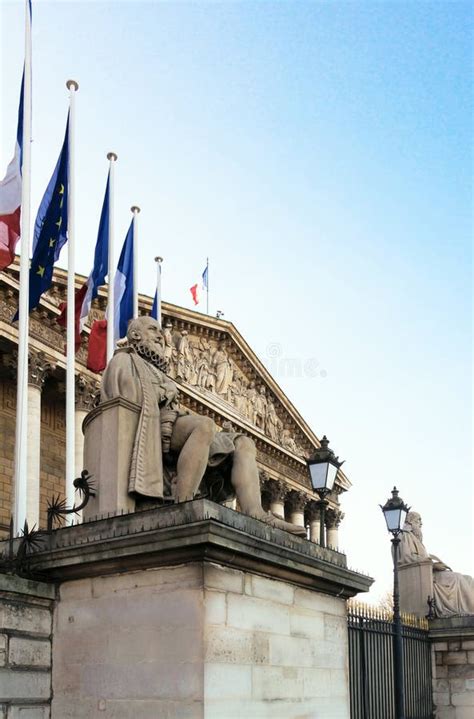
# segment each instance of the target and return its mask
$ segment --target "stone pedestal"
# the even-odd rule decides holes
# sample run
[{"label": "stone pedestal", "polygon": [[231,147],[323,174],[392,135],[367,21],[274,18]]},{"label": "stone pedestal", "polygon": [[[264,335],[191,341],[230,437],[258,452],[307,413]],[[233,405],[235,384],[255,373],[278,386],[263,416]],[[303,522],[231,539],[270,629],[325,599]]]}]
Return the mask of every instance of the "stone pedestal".
[{"label": "stone pedestal", "polygon": [[84,466],[93,477],[96,493],[83,512],[84,519],[122,511],[127,512],[134,511],[135,501],[128,493],[130,461],[141,407],[121,398],[117,398],[103,403],[89,413],[83,422],[84,440]]},{"label": "stone pedestal", "polygon": [[52,719],[146,719],[168,717],[191,719],[273,718],[278,719],[349,719],[348,653],[345,599],[369,588],[372,580],[347,569],[344,556],[203,499],[60,529],[50,539],[50,548],[32,557],[32,569],[59,583],[59,599],[54,619]]},{"label": "stone pedestal", "polygon": [[433,597],[433,573],[431,560],[423,560],[421,561],[399,566],[400,608],[402,612],[414,614],[420,617],[425,617],[428,612],[428,597]]}]

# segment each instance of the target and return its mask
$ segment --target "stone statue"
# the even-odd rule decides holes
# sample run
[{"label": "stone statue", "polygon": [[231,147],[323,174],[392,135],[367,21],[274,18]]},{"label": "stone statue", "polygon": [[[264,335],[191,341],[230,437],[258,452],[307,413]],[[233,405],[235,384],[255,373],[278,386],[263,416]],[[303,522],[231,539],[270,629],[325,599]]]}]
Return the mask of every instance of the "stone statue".
[{"label": "stone statue", "polygon": [[256,413],[256,402],[258,393],[256,389],[255,381],[252,380],[247,391],[247,411],[246,413],[251,423],[255,425]]},{"label": "stone statue", "polygon": [[165,326],[163,330],[164,350],[164,358],[168,365],[170,376],[171,374],[171,368],[173,367],[174,353],[174,347],[172,331],[172,325],[170,321],[167,321]]},{"label": "stone statue", "polygon": [[218,347],[217,351],[214,353],[212,363],[215,370],[216,380],[215,389],[216,393],[227,399],[230,385],[232,383],[233,375],[232,366],[227,354],[226,349],[227,344],[225,340],[221,340]]},{"label": "stone statue", "polygon": [[262,384],[256,398],[255,403],[255,425],[261,430],[265,431],[266,420],[267,406],[266,390]]},{"label": "stone statue", "polygon": [[187,330],[183,330],[177,346],[177,364],[176,377],[187,382],[191,382],[193,371],[193,358],[192,351],[189,344],[188,334]]},{"label": "stone statue", "polygon": [[[166,375],[165,338],[157,321],[147,315],[131,321],[127,333],[127,346],[117,350],[105,370],[102,382],[101,402],[118,398],[130,401],[141,408],[131,456],[128,491],[149,498],[163,498],[163,460],[168,464],[175,463],[176,475],[172,492],[176,502],[192,500],[201,490],[204,494],[215,472],[219,473],[219,484],[227,498],[236,496],[242,512],[269,524],[303,536],[305,530],[264,511],[261,502],[255,443],[240,432],[218,432],[215,423],[208,417],[190,414],[180,406],[178,386]],[[216,362],[217,366],[224,363],[223,359]],[[225,380],[221,372],[221,384]]]},{"label": "stone statue", "polygon": [[208,389],[209,387],[210,372],[209,343],[203,338],[201,338],[199,346],[200,353],[196,363],[196,371],[197,373],[196,384],[203,389]]},{"label": "stone statue", "polygon": [[279,437],[278,424],[278,418],[273,401],[269,400],[267,407],[266,426],[266,433],[272,440],[277,441]]},{"label": "stone statue", "polygon": [[400,565],[409,564],[429,559],[432,563],[433,577],[433,589],[437,616],[447,616],[455,614],[474,614],[474,579],[468,575],[464,575],[454,572],[437,557],[428,553],[423,543],[421,515],[415,512],[408,512],[401,538],[399,560]]},{"label": "stone statue", "polygon": [[293,438],[289,429],[286,428],[281,431],[281,443],[283,447],[296,454],[298,454],[298,448]]}]

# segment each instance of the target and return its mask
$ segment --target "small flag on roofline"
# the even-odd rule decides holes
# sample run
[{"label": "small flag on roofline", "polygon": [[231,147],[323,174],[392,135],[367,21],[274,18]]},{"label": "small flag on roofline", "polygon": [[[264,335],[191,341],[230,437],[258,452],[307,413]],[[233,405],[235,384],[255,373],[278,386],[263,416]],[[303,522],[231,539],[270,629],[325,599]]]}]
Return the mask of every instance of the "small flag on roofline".
[{"label": "small flag on roofline", "polygon": [[202,274],[202,282],[200,288],[200,283],[195,283],[190,289],[191,295],[195,306],[200,303],[201,297],[200,293],[201,289],[206,291],[206,311],[208,314],[209,308],[209,262],[207,258],[206,266]]}]

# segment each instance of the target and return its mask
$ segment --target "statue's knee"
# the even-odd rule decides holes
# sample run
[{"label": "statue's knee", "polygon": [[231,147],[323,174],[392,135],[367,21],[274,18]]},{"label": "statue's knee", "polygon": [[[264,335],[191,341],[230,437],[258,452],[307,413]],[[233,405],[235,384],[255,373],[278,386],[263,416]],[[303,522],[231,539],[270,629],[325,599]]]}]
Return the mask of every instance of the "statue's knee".
[{"label": "statue's knee", "polygon": [[248,455],[254,457],[256,456],[256,447],[254,441],[250,438],[245,436],[241,436],[236,439],[235,444],[236,450],[240,453]]},{"label": "statue's knee", "polygon": [[202,417],[199,426],[200,433],[202,434],[204,439],[211,443],[217,431],[217,428],[215,423],[211,418],[207,417]]}]

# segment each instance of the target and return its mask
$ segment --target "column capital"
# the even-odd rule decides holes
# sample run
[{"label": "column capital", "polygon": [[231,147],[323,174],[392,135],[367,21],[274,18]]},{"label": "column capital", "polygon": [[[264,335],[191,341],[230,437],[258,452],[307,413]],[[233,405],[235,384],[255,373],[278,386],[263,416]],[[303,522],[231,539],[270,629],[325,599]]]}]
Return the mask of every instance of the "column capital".
[{"label": "column capital", "polygon": [[265,490],[269,492],[270,496],[272,502],[279,502],[283,501],[287,497],[288,489],[284,482],[277,480],[268,479],[268,480],[265,484]]},{"label": "column capital", "polygon": [[317,500],[312,499],[307,503],[305,512],[309,521],[311,522],[315,520],[320,520],[321,511],[319,503]]},{"label": "column capital", "polygon": [[338,509],[328,508],[326,512],[325,519],[325,524],[328,529],[337,529],[345,515],[342,511]]},{"label": "column capital", "polygon": [[77,374],[75,377],[75,401],[76,409],[89,412],[91,410],[96,406],[100,397],[100,382],[94,378],[91,378],[82,374]]},{"label": "column capital", "polygon": [[293,512],[304,512],[306,506],[308,502],[308,497],[305,493],[293,490],[288,495],[289,506]]},{"label": "column capital", "polygon": [[28,384],[36,387],[42,389],[47,376],[56,368],[54,362],[49,360],[43,352],[30,348],[28,352]]}]

